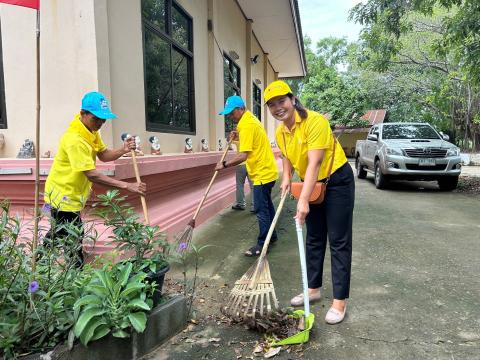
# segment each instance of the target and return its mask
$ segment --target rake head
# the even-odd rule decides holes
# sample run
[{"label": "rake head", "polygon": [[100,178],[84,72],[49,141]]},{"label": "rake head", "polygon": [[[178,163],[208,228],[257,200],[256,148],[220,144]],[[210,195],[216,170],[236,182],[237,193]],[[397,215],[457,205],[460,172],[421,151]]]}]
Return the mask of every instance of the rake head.
[{"label": "rake head", "polygon": [[183,230],[176,235],[174,239],[175,241],[176,248],[182,251],[183,251],[189,248],[193,237],[193,231],[194,227],[189,223]]},{"label": "rake head", "polygon": [[[265,258],[257,260],[242,277],[240,280],[236,281],[234,286],[227,300],[227,304],[222,307],[222,312],[226,315],[236,319],[251,317],[262,317],[274,310],[279,308],[279,305],[271,277],[268,261]],[[257,266],[259,268],[256,276],[255,273]]]}]

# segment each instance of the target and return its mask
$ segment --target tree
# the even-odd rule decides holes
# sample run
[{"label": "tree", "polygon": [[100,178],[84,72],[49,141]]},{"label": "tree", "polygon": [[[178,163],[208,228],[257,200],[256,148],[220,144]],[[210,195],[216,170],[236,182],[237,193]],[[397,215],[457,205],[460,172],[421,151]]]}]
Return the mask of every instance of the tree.
[{"label": "tree", "polygon": [[[405,5],[403,1],[386,0],[380,4],[375,0],[371,0],[366,4],[361,4],[353,9],[352,16],[366,25],[362,34],[361,57],[361,67],[386,74],[394,79],[391,86],[403,88],[401,92],[409,94],[408,104],[413,105],[410,109],[418,112],[417,116],[450,133],[451,137],[457,137],[457,143],[465,148],[479,149],[480,145],[480,128],[478,122],[480,107],[480,93],[478,85],[480,70],[470,68],[479,59],[472,59],[470,54],[465,54],[467,43],[480,38],[469,33],[474,24],[466,27],[462,43],[458,37],[460,32],[451,30],[453,25],[471,21],[464,18],[468,0],[457,7],[447,6],[448,0],[436,7],[430,5],[436,1],[425,2],[418,0]],[[480,12],[471,15],[480,22]]]}]

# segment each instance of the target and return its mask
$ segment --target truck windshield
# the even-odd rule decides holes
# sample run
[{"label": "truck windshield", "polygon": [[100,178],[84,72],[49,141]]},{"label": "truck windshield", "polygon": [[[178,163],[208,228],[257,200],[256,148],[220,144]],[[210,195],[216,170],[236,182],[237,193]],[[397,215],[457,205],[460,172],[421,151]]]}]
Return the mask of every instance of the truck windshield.
[{"label": "truck windshield", "polygon": [[385,139],[439,139],[439,136],[436,132],[431,126],[427,125],[383,125],[383,131],[382,138]]}]

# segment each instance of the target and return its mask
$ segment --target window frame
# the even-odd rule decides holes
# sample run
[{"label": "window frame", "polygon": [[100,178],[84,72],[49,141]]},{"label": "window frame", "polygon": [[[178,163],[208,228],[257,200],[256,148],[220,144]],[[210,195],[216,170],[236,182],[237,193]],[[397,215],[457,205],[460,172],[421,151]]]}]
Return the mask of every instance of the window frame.
[{"label": "window frame", "polygon": [[3,49],[1,31],[1,20],[0,23],[0,129],[7,129],[8,127],[7,119],[6,114],[5,91],[3,63]]},{"label": "window frame", "polygon": [[[225,93],[225,86],[228,86],[236,92],[236,95],[241,96],[241,68],[228,54],[224,52],[223,65],[222,69],[224,73],[225,59],[229,59],[229,72],[231,77],[233,78],[233,67],[235,67],[237,71],[237,85],[232,81],[226,79],[224,75],[224,102],[226,101],[227,97]],[[229,132],[227,130],[227,123],[232,123],[232,130],[235,127],[232,120],[228,120],[225,115],[224,118],[225,130],[224,128],[225,137],[228,137]]]},{"label": "window frame", "polygon": [[[261,103],[262,95],[262,91],[260,87],[254,82],[252,82],[252,105],[253,109],[252,109],[255,116],[261,121],[262,109],[262,101]],[[255,107],[258,106],[259,112],[258,116],[255,112]],[[255,97],[255,93],[258,92],[259,94],[258,102],[257,99]]]},{"label": "window frame", "polygon": [[[174,0],[165,0],[165,20],[167,33],[143,17],[143,13],[141,14],[142,28],[142,44],[144,77],[144,91],[145,119],[146,131],[154,132],[180,134],[196,135],[195,96],[194,67],[194,56],[193,17],[179,4]],[[172,51],[174,50],[188,58],[188,82],[189,86],[188,93],[191,110],[189,116],[189,129],[176,126],[172,126],[150,122],[148,118],[147,101],[148,96],[147,91],[147,78],[146,67],[145,44],[145,34],[147,30],[152,34],[159,37],[169,45],[170,49],[170,61],[172,58]],[[188,49],[184,47],[172,37],[172,9],[173,7],[188,19],[189,23],[188,34]],[[171,65],[170,72],[170,78],[173,85],[173,68]],[[171,94],[173,104],[175,104],[175,98]],[[143,10],[143,2],[141,2],[141,13]]]}]

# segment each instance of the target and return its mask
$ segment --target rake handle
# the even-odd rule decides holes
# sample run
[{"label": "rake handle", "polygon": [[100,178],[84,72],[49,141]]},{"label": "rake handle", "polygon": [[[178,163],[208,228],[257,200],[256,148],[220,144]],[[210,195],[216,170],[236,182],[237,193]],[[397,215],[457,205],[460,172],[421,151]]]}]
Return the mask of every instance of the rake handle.
[{"label": "rake handle", "polygon": [[[199,213],[201,208],[203,205],[212,186],[217,176],[219,171],[217,170],[216,169],[205,192],[198,206],[192,219],[191,223],[195,224],[195,220]],[[221,157],[220,162],[223,162],[228,152],[230,146],[232,142],[232,139],[230,139],[227,144],[226,148]]]},{"label": "rake handle", "polygon": [[249,285],[249,289],[252,290],[255,286],[257,279],[260,267],[266,255],[272,235],[274,230],[285,201],[288,194],[286,191],[282,196],[274,217],[271,224],[260,255],[251,281]]},{"label": "rake handle", "polygon": [[[135,151],[131,149],[131,154],[136,180],[139,184],[141,181],[138,166]],[[146,224],[148,225],[150,224],[147,207],[145,198],[142,194],[140,197]]]}]

